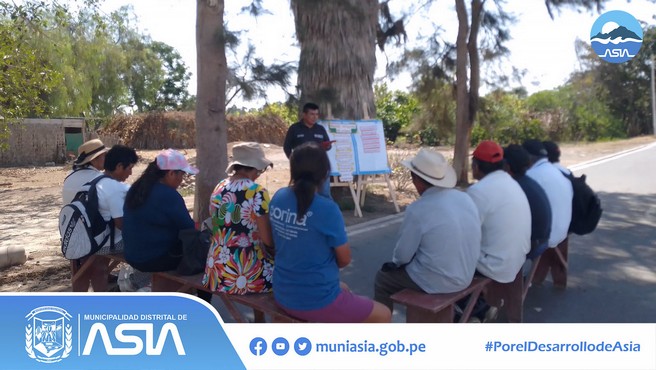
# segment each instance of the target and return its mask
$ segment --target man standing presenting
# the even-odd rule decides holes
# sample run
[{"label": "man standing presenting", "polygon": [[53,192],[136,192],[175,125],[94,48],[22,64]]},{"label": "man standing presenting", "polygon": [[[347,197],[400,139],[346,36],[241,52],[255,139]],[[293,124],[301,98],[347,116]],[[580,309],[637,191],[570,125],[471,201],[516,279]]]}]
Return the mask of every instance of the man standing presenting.
[{"label": "man standing presenting", "polygon": [[[306,103],[303,107],[302,119],[298,122],[291,125],[288,130],[285,139],[283,147],[285,153],[288,159],[293,151],[293,149],[306,142],[313,141],[318,143],[324,150],[329,151],[332,147],[332,143],[325,128],[315,123],[319,120],[319,106],[313,103]],[[327,173],[327,177],[323,184],[319,194],[331,198],[330,193],[330,179]]]}]

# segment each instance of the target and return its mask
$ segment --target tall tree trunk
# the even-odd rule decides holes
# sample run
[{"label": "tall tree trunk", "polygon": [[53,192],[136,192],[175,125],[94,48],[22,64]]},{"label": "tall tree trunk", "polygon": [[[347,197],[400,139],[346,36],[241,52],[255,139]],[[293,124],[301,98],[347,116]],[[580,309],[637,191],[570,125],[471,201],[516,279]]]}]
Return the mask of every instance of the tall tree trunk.
[{"label": "tall tree trunk", "polygon": [[299,60],[298,81],[301,103],[312,102],[319,104],[322,117],[327,117],[329,104],[333,118],[358,119],[375,116],[375,109],[373,87],[373,80],[376,64],[375,52],[378,0],[335,0],[327,1],[305,0],[291,0],[291,7],[295,17],[296,35],[300,45],[301,52]]},{"label": "tall tree trunk", "polygon": [[463,0],[455,0],[456,9],[459,26],[456,43],[456,136],[454,151],[454,166],[458,179],[458,184],[464,184],[468,183],[468,160],[469,138],[469,106],[468,75],[468,55],[467,42],[469,31],[469,21],[466,6]]},{"label": "tall tree trunk", "polygon": [[227,72],[227,66],[226,62],[223,18],[224,12],[224,0],[197,0],[196,46],[197,50],[197,99],[195,120],[196,124],[196,134],[197,162],[200,172],[196,177],[194,212],[194,220],[199,221],[209,217],[209,199],[212,191],[220,179],[226,178],[225,169],[227,165],[227,127],[225,117],[225,91]]},{"label": "tall tree trunk", "polygon": [[458,184],[464,185],[469,183],[468,177],[469,163],[468,159],[470,144],[471,132],[478,108],[479,100],[480,72],[480,58],[478,54],[478,35],[480,28],[481,17],[483,6],[483,0],[471,0],[471,27],[464,0],[456,0],[456,9],[459,25],[456,46],[457,55],[456,70],[457,107],[456,112],[456,140],[454,150],[454,166],[458,179]]}]

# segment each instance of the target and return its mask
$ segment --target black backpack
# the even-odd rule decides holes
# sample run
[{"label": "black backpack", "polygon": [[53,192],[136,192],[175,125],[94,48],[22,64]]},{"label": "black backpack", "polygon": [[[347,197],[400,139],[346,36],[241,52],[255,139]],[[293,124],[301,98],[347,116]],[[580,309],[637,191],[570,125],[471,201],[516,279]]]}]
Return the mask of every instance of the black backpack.
[{"label": "black backpack", "polygon": [[601,202],[599,198],[592,188],[586,182],[586,175],[577,177],[570,173],[568,174],[562,174],[569,179],[572,185],[573,190],[572,209],[572,216],[569,228],[569,232],[579,235],[584,235],[590,233],[595,230],[603,211],[601,207]]},{"label": "black backpack", "polygon": [[99,211],[97,191],[96,186],[98,182],[105,178],[110,178],[109,176],[101,175],[84,185],[71,202],[63,206],[59,215],[59,227],[61,238],[61,246],[64,257],[71,260],[85,257],[95,253],[108,243],[111,249],[114,247],[114,220],[105,221]]}]

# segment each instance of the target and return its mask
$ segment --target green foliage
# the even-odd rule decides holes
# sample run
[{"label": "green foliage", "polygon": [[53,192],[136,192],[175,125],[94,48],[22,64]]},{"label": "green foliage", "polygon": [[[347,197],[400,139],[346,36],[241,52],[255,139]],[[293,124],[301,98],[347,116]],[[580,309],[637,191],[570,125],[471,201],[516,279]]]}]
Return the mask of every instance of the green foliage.
[{"label": "green foliage", "polygon": [[416,84],[417,87],[414,93],[419,104],[416,118],[411,126],[408,130],[409,139],[414,142],[419,142],[425,145],[434,146],[453,143],[455,132],[455,125],[456,105],[453,88],[451,84],[439,79],[433,78],[425,78]]},{"label": "green foliage", "polygon": [[545,132],[539,121],[531,117],[525,100],[514,94],[501,91],[495,91],[482,98],[480,104],[480,109],[477,123],[472,130],[471,141],[471,145],[476,145],[483,140],[492,140],[496,141],[502,145],[506,145],[512,143],[520,143],[527,139],[535,138],[540,139],[546,138]]},{"label": "green foliage", "polygon": [[400,132],[404,129],[409,126],[413,118],[417,113],[419,109],[419,105],[417,99],[410,94],[399,91],[390,92],[386,84],[374,86],[375,101],[377,117],[382,120],[384,127],[384,131],[386,139],[391,142],[395,142]]},{"label": "green foliage", "polygon": [[[2,55],[12,57],[0,59],[0,70],[15,69],[14,61],[20,60],[22,78],[16,79],[6,75],[0,81],[0,90],[5,91],[17,91],[11,99],[29,101],[28,105],[11,105],[20,108],[14,116],[107,116],[130,107],[135,107],[140,111],[184,109],[194,104],[187,92],[189,73],[180,56],[171,46],[151,40],[136,29],[136,18],[131,7],[123,7],[107,16],[98,10],[97,0],[84,0],[78,11],[74,11],[56,2],[49,3],[36,0],[26,0],[20,5],[0,0],[1,47]],[[33,73],[24,70],[34,67]],[[32,94],[25,93],[29,88]]]},{"label": "green foliage", "polygon": [[181,56],[173,47],[161,42],[153,42],[151,47],[158,56],[159,60],[162,61],[165,72],[164,81],[158,92],[154,106],[155,110],[175,110],[184,107],[189,99],[188,85],[191,74],[187,70],[187,68]]},{"label": "green foliage", "polygon": [[299,119],[297,109],[285,103],[277,102],[264,105],[261,110],[258,111],[258,114],[264,116],[273,114],[279,117],[284,121],[290,124],[297,122]]},{"label": "green foliage", "polygon": [[55,86],[61,82],[61,74],[55,71],[48,61],[43,59],[39,52],[23,41],[26,36],[8,22],[0,22],[0,114],[6,122],[18,118],[42,114],[47,111],[47,104],[40,98],[45,94],[50,93]]},{"label": "green foliage", "polygon": [[246,101],[251,101],[258,98],[267,98],[267,89],[271,87],[279,87],[286,93],[288,97],[294,96],[286,90],[290,83],[291,74],[295,71],[295,66],[291,63],[274,63],[267,66],[262,59],[256,56],[255,47],[249,44],[246,53],[238,60],[238,55],[237,48],[239,40],[234,33],[228,33],[229,47],[225,50],[229,51],[229,56],[228,77],[226,83],[226,106],[230,105],[233,100],[239,97]]},{"label": "green foliage", "polygon": [[605,107],[604,111],[620,122],[615,122],[611,119],[600,120],[599,125],[607,131],[600,133],[601,137],[619,132],[624,135],[630,136],[652,134],[652,122],[650,82],[650,58],[656,54],[656,25],[643,25],[643,40],[642,47],[635,57],[626,63],[614,64],[605,62],[596,56],[594,52],[588,45],[583,43],[579,44],[577,49],[580,59],[587,61],[586,68],[583,72],[573,74],[570,81],[571,85],[580,86],[589,94],[593,94]]}]

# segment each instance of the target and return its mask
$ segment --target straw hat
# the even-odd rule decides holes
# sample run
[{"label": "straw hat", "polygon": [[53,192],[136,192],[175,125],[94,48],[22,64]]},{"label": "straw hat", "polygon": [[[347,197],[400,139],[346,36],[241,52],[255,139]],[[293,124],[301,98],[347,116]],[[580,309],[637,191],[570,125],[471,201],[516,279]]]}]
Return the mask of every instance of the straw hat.
[{"label": "straw hat", "polygon": [[402,161],[401,164],[417,175],[431,184],[435,186],[446,188],[453,188],[455,185],[457,180],[455,171],[453,168],[440,153],[424,148],[419,150],[416,156],[409,160]]},{"label": "straw hat", "polygon": [[235,165],[240,165],[254,168],[260,171],[264,170],[269,166],[273,167],[273,163],[265,157],[264,152],[258,143],[252,142],[238,143],[233,147],[231,160],[226,170],[228,174],[232,173]]},{"label": "straw hat", "polygon": [[78,149],[78,156],[74,163],[74,164],[79,166],[87,164],[102,154],[107,152],[110,148],[106,148],[101,140],[97,139],[93,139],[82,144]]}]

